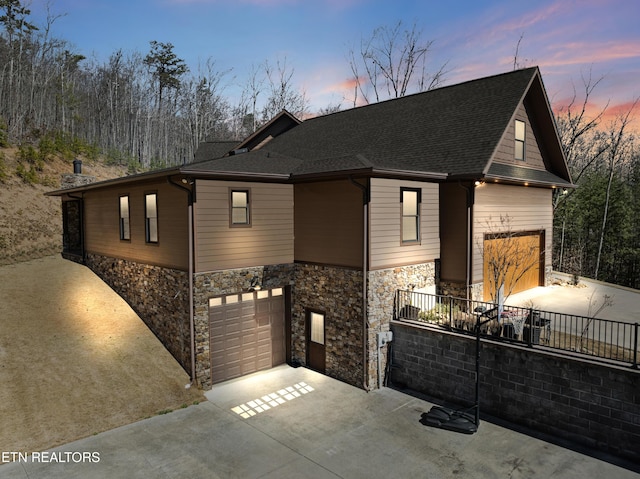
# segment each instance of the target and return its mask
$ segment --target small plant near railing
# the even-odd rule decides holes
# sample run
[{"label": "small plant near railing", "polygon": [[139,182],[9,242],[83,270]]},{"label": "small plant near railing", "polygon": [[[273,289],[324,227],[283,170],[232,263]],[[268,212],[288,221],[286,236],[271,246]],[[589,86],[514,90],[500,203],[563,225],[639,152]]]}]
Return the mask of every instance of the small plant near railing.
[{"label": "small plant near railing", "polygon": [[441,324],[445,322],[448,323],[450,315],[450,308],[448,304],[442,303],[438,303],[431,309],[427,311],[421,311],[418,316],[418,319],[421,321],[430,323]]}]

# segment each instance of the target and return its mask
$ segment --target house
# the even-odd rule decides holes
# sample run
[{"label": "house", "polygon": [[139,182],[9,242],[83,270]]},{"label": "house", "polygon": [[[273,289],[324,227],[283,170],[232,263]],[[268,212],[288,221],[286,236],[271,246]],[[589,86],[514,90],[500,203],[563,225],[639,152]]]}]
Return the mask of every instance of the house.
[{"label": "house", "polygon": [[516,232],[529,244],[537,245],[535,270],[521,289],[544,284],[551,265],[552,190],[571,186],[571,180],[538,68],[528,68],[323,116],[300,122],[284,110],[257,133],[236,145],[206,144],[192,164],[51,192],[63,199],[64,257],[86,264],[127,300],[201,388],[285,362],[304,365],[364,389],[377,388],[382,379],[387,347],[380,339],[388,331],[396,289],[432,287],[443,293],[481,299],[486,292],[483,283],[483,247],[487,241],[500,241],[487,220],[508,215]]}]

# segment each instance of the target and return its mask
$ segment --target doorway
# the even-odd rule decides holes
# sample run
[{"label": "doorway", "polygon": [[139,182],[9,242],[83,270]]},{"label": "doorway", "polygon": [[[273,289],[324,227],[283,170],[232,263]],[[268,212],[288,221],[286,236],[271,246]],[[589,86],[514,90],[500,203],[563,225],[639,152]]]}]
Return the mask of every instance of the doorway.
[{"label": "doorway", "polygon": [[307,366],[312,369],[321,373],[325,373],[326,367],[326,350],[325,346],[326,342],[325,327],[325,313],[314,310],[307,310],[306,316],[307,358]]}]

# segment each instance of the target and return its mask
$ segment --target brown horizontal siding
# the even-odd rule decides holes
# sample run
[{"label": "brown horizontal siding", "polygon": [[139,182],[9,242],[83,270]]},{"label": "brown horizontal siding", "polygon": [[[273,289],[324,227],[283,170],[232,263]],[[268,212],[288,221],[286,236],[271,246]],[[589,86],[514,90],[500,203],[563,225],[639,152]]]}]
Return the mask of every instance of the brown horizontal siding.
[{"label": "brown horizontal siding", "polygon": [[[144,263],[170,267],[183,270],[188,269],[188,220],[187,195],[163,181],[134,186],[131,185],[87,191],[84,196],[85,238],[85,246],[87,252]],[[149,244],[145,243],[145,217],[144,194],[157,191],[158,221],[158,244]],[[119,198],[123,195],[129,195],[130,221],[130,240],[120,240],[119,221]]]},{"label": "brown horizontal siding", "polygon": [[500,224],[500,216],[509,216],[511,232],[544,231],[546,243],[544,247],[545,266],[550,266],[552,257],[551,250],[553,214],[552,207],[552,189],[546,189],[506,185],[486,184],[475,189],[474,222],[473,228],[474,234],[473,282],[482,281],[483,267],[482,246],[485,232],[504,232]]},{"label": "brown horizontal siding", "polygon": [[[439,204],[438,183],[429,183],[384,179],[371,179],[370,225],[370,269],[376,269],[387,268],[393,266],[418,264],[438,258],[440,253],[439,226]],[[422,189],[422,198],[420,216],[420,244],[401,245],[401,215],[400,192],[402,187]]]},{"label": "brown horizontal siding", "polygon": [[525,161],[519,160],[515,160],[515,121],[512,120],[507,129],[500,144],[499,145],[494,156],[494,161],[500,163],[528,167],[541,170],[545,169],[538,141],[531,126],[532,122],[523,104],[521,104],[516,113],[515,118],[524,122],[526,126],[525,139]]},{"label": "brown horizontal siding", "polygon": [[[293,187],[289,185],[198,180],[195,210],[196,272],[203,272],[263,265],[293,263]],[[231,227],[229,223],[229,188],[246,188],[250,190],[250,227]]]},{"label": "brown horizontal siding", "polygon": [[361,189],[346,180],[339,180],[295,185],[295,261],[303,262],[361,268],[363,261],[363,194]]}]

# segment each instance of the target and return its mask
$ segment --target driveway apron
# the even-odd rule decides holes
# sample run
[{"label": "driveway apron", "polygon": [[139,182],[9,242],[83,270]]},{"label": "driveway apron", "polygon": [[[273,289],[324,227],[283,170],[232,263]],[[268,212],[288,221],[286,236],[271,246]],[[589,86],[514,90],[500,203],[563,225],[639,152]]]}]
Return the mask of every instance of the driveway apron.
[{"label": "driveway apron", "polygon": [[208,401],[103,433],[0,466],[0,477],[8,479],[21,478],[269,478],[369,478],[376,477],[489,478],[639,478],[639,474],[606,461],[482,420],[477,434],[466,435],[425,426],[420,423],[421,415],[432,407],[431,403],[389,388],[367,392],[304,368],[281,367],[217,385],[206,394]]}]

